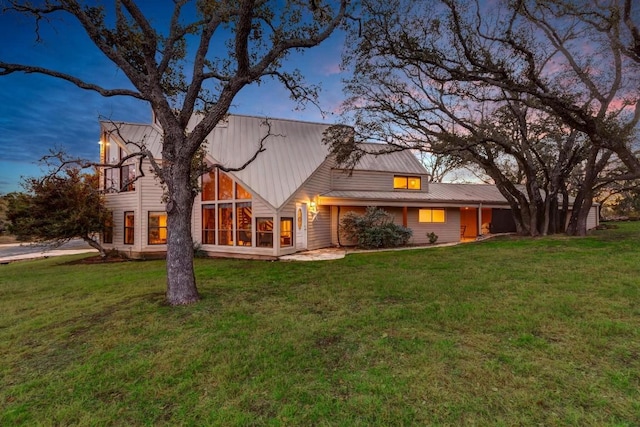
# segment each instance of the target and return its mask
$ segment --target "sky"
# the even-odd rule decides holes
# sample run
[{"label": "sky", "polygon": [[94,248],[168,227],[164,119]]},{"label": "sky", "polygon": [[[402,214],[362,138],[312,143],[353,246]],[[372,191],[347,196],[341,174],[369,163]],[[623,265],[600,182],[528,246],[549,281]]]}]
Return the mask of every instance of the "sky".
[{"label": "sky", "polygon": [[[0,195],[25,189],[20,186],[21,177],[38,177],[46,173],[38,161],[53,148],[60,147],[73,156],[98,161],[99,119],[104,118],[119,121],[150,123],[151,109],[147,103],[127,97],[105,98],[94,92],[81,89],[70,83],[47,76],[32,74],[14,73],[0,77]],[[0,61],[33,65],[59,70],[110,88],[131,88],[126,78],[92,43],[77,24],[57,19],[47,23],[41,23],[41,40],[37,41],[33,19],[0,12]],[[263,84],[245,87],[234,100],[230,113],[331,123],[338,121],[337,113],[344,97],[341,80],[346,77],[339,68],[344,41],[343,33],[337,33],[321,45],[300,54],[292,55],[286,65],[287,69],[298,68],[307,82],[321,85],[319,104],[326,115],[312,104],[301,110],[290,100],[286,89],[277,82],[267,81]],[[162,16],[156,21],[162,23]]]}]

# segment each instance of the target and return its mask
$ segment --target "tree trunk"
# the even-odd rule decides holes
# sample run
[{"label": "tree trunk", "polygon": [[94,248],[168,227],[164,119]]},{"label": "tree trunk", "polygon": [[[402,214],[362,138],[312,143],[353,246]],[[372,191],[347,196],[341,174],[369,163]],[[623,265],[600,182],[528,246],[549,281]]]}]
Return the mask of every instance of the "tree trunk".
[{"label": "tree trunk", "polygon": [[190,162],[185,165],[177,162],[170,169],[170,177],[166,181],[168,193],[167,214],[167,283],[166,300],[171,305],[184,305],[196,302],[200,299],[196,286],[193,262],[194,253],[191,226],[192,210],[194,199],[191,188],[190,175]]},{"label": "tree trunk", "polygon": [[95,240],[88,236],[83,236],[82,239],[90,246],[98,250],[100,255],[103,260],[106,259],[107,255],[105,249]]}]

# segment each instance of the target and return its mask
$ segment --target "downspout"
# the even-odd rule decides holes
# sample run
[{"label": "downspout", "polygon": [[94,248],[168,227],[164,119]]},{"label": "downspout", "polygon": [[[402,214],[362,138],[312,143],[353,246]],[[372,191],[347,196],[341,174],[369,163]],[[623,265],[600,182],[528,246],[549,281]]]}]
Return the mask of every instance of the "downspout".
[{"label": "downspout", "polygon": [[337,225],[336,223],[337,237],[338,247],[342,247],[342,245],[340,241],[340,205],[338,205],[337,208]]},{"label": "downspout", "polygon": [[478,236],[482,236],[482,203],[479,203],[477,219],[478,223]]}]

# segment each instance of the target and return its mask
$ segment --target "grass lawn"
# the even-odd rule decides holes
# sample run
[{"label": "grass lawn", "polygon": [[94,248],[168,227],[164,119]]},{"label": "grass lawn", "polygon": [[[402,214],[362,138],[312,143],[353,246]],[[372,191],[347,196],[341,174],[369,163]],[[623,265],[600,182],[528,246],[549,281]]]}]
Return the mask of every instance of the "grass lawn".
[{"label": "grass lawn", "polygon": [[77,256],[0,265],[0,425],[339,425],[510,425],[640,426],[640,223],[621,223],[619,229],[597,231],[587,238],[554,237],[535,239],[503,238],[446,248],[351,255],[342,260],[307,263],[196,259],[196,272],[203,300],[194,306],[174,308],[163,305],[165,274],[163,261],[133,262],[98,265],[70,265]]}]

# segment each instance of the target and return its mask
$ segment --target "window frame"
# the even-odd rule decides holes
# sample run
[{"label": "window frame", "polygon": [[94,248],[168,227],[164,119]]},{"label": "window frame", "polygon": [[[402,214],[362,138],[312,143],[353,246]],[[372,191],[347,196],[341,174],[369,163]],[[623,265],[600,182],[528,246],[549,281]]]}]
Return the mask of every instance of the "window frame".
[{"label": "window frame", "polygon": [[[124,211],[123,238],[123,244],[128,245],[135,245],[135,211]],[[127,217],[131,216],[131,225],[127,226]],[[131,237],[130,242],[128,238],[129,236],[129,232]]]},{"label": "window frame", "polygon": [[[212,245],[216,245],[216,241],[217,227],[216,229],[217,221],[217,204],[201,204],[202,216],[201,220],[202,238],[202,244]],[[213,228],[205,228],[205,211],[209,211],[212,212],[213,218]],[[211,239],[205,238],[207,236],[213,237]]]},{"label": "window frame", "polygon": [[[280,225],[279,236],[280,248],[289,248],[294,246],[294,217],[280,217]],[[289,222],[290,224],[288,232],[289,234],[288,236],[284,234],[285,232],[283,225],[285,222]],[[284,243],[288,237],[289,239],[289,244]]]},{"label": "window frame", "polygon": [[[273,217],[256,217],[256,227],[257,231],[256,240],[256,246],[259,247],[274,248],[274,224]],[[266,241],[268,244],[266,245],[260,244]],[[264,239],[270,236],[270,239]],[[264,223],[264,227],[260,228]],[[270,230],[269,227],[269,221],[270,223]]]},{"label": "window frame", "polygon": [[[147,245],[167,245],[167,213],[164,211],[148,211],[147,226]],[[159,218],[163,216],[165,217],[165,225],[163,226],[160,225],[151,227],[151,219],[152,215],[158,215]],[[159,242],[155,243],[151,241],[152,229],[157,229],[158,233],[158,240],[161,240],[160,237],[162,235],[161,230],[164,229],[164,233],[165,237],[164,241]]]},{"label": "window frame", "polygon": [[[394,175],[393,180],[393,190],[401,190],[420,191],[422,188],[422,180],[420,176],[414,175]],[[418,184],[417,188],[410,187],[410,183],[414,178]],[[401,186],[395,184],[397,180],[404,180],[405,184]]]},{"label": "window frame", "polygon": [[106,219],[106,220],[103,226],[102,237],[102,244],[113,244],[114,224],[113,218],[113,214],[114,213],[110,212]]},{"label": "window frame", "polygon": [[[443,224],[447,222],[446,208],[418,208],[418,223],[441,224]],[[441,211],[443,220],[441,221],[434,221],[434,211]],[[429,211],[429,218],[426,220],[422,220],[422,211]]]},{"label": "window frame", "polygon": [[[126,192],[135,191],[136,168],[135,164],[125,164],[120,167],[120,184],[119,182],[121,192]],[[126,180],[125,177],[125,171],[129,171],[126,175]],[[133,175],[132,180],[128,178]],[[130,171],[133,170],[133,174]]]}]

